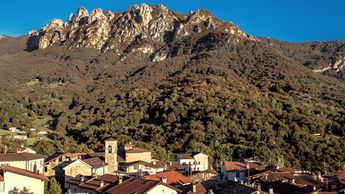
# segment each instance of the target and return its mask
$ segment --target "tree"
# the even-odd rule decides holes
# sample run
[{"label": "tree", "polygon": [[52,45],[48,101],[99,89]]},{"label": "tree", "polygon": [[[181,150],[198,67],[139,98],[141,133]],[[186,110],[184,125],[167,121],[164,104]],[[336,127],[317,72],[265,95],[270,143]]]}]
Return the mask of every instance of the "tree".
[{"label": "tree", "polygon": [[61,186],[54,177],[50,179],[47,190],[45,193],[48,194],[62,194],[62,191]]},{"label": "tree", "polygon": [[30,192],[28,188],[24,187],[23,189],[19,191],[19,194],[35,194],[32,192]]}]

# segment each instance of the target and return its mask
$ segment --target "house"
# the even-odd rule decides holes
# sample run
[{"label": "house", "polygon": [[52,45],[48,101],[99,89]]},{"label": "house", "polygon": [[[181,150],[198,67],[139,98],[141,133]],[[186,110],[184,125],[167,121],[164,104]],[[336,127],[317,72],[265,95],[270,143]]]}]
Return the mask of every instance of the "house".
[{"label": "house", "polygon": [[241,184],[237,182],[229,181],[225,181],[227,182],[221,182],[217,184],[217,188],[216,186],[214,192],[220,194],[267,194],[266,192],[262,192],[260,188],[254,188],[247,185]]},{"label": "house", "polygon": [[15,127],[10,127],[8,130],[13,133],[16,133],[21,131]]},{"label": "house", "polygon": [[152,156],[152,155],[151,151],[143,148],[134,147],[132,144],[133,143],[129,143],[124,145],[119,148],[119,154],[123,159],[124,157],[125,162],[143,161],[147,162],[151,162]]},{"label": "house", "polygon": [[13,138],[15,139],[24,140],[25,140],[29,137],[26,135],[14,135]]},{"label": "house", "polygon": [[199,182],[198,183],[194,183],[186,185],[178,186],[176,188],[180,189],[182,194],[206,194],[207,192],[207,191],[203,185]]},{"label": "house", "polygon": [[86,158],[87,154],[85,153],[56,153],[52,155],[51,155],[45,160],[44,165],[44,175],[47,176],[51,177],[52,176],[62,177],[64,176],[63,172],[63,168],[73,161]]},{"label": "house", "polygon": [[33,171],[41,173],[43,173],[44,163],[44,159],[45,157],[41,155],[29,153],[0,153],[0,165],[7,165],[27,170],[32,172]]},{"label": "house", "polygon": [[140,175],[147,174],[156,174],[156,173],[165,171],[167,169],[167,165],[166,164],[162,162],[158,162],[154,161],[150,163],[144,161],[140,161],[140,160],[138,161],[122,163],[119,164],[119,169],[129,174],[142,174]]},{"label": "house", "polygon": [[169,172],[165,172],[144,176],[144,179],[156,181],[160,181],[164,183],[174,187],[180,190],[182,194],[191,194],[196,193],[200,194],[208,192],[207,191],[203,185],[199,182],[194,182],[188,177],[187,177],[176,171],[167,171]]},{"label": "house", "polygon": [[85,159],[79,159],[75,161],[74,161],[63,168],[65,177],[64,176],[65,183],[65,187],[68,180],[78,176],[90,177],[94,177],[103,175],[107,173],[108,173],[108,164],[103,161],[97,157],[93,158]]},{"label": "house", "polygon": [[36,151],[32,149],[27,147],[28,148],[23,148],[25,147],[18,149],[17,149],[16,153],[27,153],[36,154]]},{"label": "house", "polygon": [[256,162],[254,161],[248,162],[230,161],[224,161],[224,163],[221,169],[222,177],[223,180],[242,181],[243,181],[247,180],[247,177],[253,174],[255,174],[264,170],[265,169],[265,165],[261,164],[260,162]]},{"label": "house", "polygon": [[197,152],[199,153],[188,153],[176,154],[176,161],[183,165],[185,169],[185,172],[187,172],[191,174],[192,171],[204,171],[209,169],[208,160],[208,155],[205,154],[201,152]]},{"label": "house", "polygon": [[109,194],[177,194],[181,192],[182,191],[165,183],[164,182],[151,180],[136,178],[132,178],[125,181],[118,185],[111,188],[104,193]]},{"label": "house", "polygon": [[49,180],[48,179],[47,177],[40,173],[34,172],[19,168],[7,165],[1,165],[0,168],[0,194],[12,194],[17,193],[25,188],[29,189],[30,192],[37,194],[44,194],[44,188],[45,182]]},{"label": "house", "polygon": [[129,177],[125,177],[108,174],[106,174],[99,177],[88,179],[90,180],[85,180],[85,177],[73,178],[66,182],[67,186],[66,187],[69,194],[90,194],[103,193],[113,187],[120,184],[124,181],[128,179],[129,179]]},{"label": "house", "polygon": [[46,131],[40,131],[36,134],[41,135],[47,135],[49,133]]},{"label": "house", "polygon": [[220,179],[219,173],[215,170],[207,170],[203,171],[199,171],[193,172],[191,176],[190,177],[194,182],[198,182],[209,181],[219,181]]}]

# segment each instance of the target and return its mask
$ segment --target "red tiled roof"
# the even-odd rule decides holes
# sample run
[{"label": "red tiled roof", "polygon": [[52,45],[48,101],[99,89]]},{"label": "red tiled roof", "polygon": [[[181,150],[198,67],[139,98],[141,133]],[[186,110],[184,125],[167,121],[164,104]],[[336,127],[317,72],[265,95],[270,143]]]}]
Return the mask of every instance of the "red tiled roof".
[{"label": "red tiled roof", "polygon": [[98,169],[96,168],[100,168],[107,165],[107,163],[106,163],[99,158],[97,157],[93,157],[95,158],[92,158],[81,160],[86,163],[92,167]]},{"label": "red tiled roof", "polygon": [[245,170],[247,169],[247,165],[245,163],[234,161],[224,161],[224,166],[227,171],[240,170]]},{"label": "red tiled roof", "polygon": [[251,178],[258,179],[259,179],[264,182],[270,182],[286,180],[292,180],[294,178],[292,173],[288,172],[280,172],[268,171],[264,171],[266,172],[259,173],[255,175],[251,176]]},{"label": "red tiled roof", "polygon": [[106,191],[107,194],[132,194],[143,193],[147,192],[156,186],[161,184],[177,191],[180,192],[180,190],[174,187],[172,187],[166,184],[162,183],[158,181],[149,180],[143,179],[137,179],[133,178],[125,181],[123,183],[113,187]]},{"label": "red tiled roof", "polygon": [[249,166],[249,169],[259,170],[260,171],[265,169],[265,165],[262,164],[258,162],[250,162],[246,163],[235,161],[224,161],[224,166],[227,171],[242,170],[247,170]]},{"label": "red tiled roof", "polygon": [[126,153],[141,153],[146,152],[150,152],[152,151],[142,148],[133,148],[131,149],[126,151]]},{"label": "red tiled roof", "polygon": [[178,187],[177,188],[183,191],[182,192],[182,193],[189,194],[203,194],[207,192],[207,191],[204,186],[200,183],[197,183],[196,186],[196,192],[193,192],[193,184],[185,185]]},{"label": "red tiled roof", "polygon": [[291,167],[282,167],[284,168],[279,168],[278,171],[283,172],[289,172],[293,174],[295,173],[295,170]]},{"label": "red tiled roof", "polygon": [[29,177],[39,179],[44,181],[48,181],[48,177],[44,176],[44,175],[39,173],[37,174],[38,173],[33,173],[33,172],[18,168],[11,166],[5,165],[1,165],[0,168],[2,170],[5,172],[7,171],[13,173]]},{"label": "red tiled roof", "polygon": [[345,184],[345,170],[341,170],[336,172],[336,176],[339,181],[341,184]]},{"label": "red tiled roof", "polygon": [[166,178],[167,180],[167,184],[169,185],[184,184],[193,182],[187,177],[176,171],[169,171],[167,172],[163,172],[155,174],[144,176],[144,178],[149,180],[160,181],[161,178]]},{"label": "red tiled roof", "polygon": [[179,153],[181,154],[176,154],[177,158],[182,159],[194,159],[193,156],[193,154],[191,153]]},{"label": "red tiled roof", "polygon": [[0,161],[26,161],[40,159],[44,159],[45,157],[46,156],[36,154],[28,153],[0,153]]}]

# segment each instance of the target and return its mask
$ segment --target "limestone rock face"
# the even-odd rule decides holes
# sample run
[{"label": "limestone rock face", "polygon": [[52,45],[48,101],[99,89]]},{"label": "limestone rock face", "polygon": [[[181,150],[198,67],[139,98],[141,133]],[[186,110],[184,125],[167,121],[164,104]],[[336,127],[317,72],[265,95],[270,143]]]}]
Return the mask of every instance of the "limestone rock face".
[{"label": "limestone rock face", "polygon": [[[200,10],[186,14],[182,14],[174,12],[161,5],[150,6],[145,4],[140,5],[135,5],[129,8],[127,12],[117,13],[95,9],[90,13],[84,8],[79,8],[74,16],[72,13],[69,18],[65,23],[59,19],[53,19],[49,24],[45,25],[42,29],[30,32],[27,45],[29,50],[43,49],[53,46],[64,46],[70,48],[88,47],[97,49],[103,52],[110,51],[114,51],[120,55],[124,52],[141,52],[145,54],[151,54],[156,52],[161,47],[174,41],[193,34],[213,30],[218,30],[227,33],[235,39],[246,38],[251,37],[241,31],[238,27],[228,22],[222,21],[215,17],[207,11]],[[165,56],[161,54],[153,59],[162,61]]]}]

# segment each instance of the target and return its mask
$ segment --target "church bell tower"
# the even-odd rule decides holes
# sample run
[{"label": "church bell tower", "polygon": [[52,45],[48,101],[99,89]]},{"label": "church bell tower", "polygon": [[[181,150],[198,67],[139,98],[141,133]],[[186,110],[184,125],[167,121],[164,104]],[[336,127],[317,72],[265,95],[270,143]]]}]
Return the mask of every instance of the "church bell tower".
[{"label": "church bell tower", "polygon": [[114,138],[110,138],[106,140],[105,141],[105,161],[108,165],[108,172],[109,174],[113,174],[115,173],[113,172],[118,170],[117,157],[117,140],[113,139]]}]

